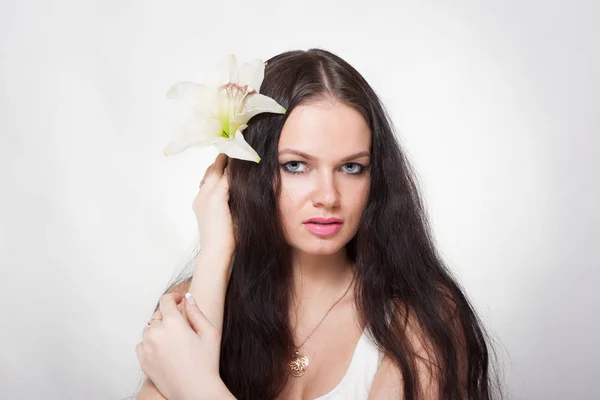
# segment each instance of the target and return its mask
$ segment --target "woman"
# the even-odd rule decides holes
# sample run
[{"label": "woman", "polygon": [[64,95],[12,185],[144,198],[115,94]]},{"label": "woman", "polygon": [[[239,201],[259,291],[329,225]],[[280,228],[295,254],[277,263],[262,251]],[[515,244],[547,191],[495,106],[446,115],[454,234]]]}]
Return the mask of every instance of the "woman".
[{"label": "woman", "polygon": [[175,382],[185,369],[156,357],[147,379],[138,399],[170,397],[195,398],[280,399],[489,399],[493,397],[486,337],[476,313],[436,252],[413,173],[394,135],[391,122],[374,91],[355,69],[331,52],[315,49],[282,53],[267,61],[260,93],[270,97],[287,109],[286,115],[260,114],[251,119],[243,136],[262,158],[260,165],[220,156],[207,171],[194,206],[203,242],[195,260],[193,276],[173,284],[162,298],[143,343],[159,343],[157,331],[168,320],[162,311],[171,314],[182,293],[190,291],[203,313],[182,301],[178,306],[202,341],[196,354],[205,361],[195,376]]}]

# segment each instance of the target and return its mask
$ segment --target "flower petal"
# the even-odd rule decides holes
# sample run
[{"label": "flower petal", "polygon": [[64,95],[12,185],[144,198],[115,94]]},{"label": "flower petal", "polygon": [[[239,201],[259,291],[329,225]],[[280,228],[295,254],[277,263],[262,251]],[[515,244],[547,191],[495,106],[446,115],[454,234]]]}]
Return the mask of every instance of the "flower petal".
[{"label": "flower petal", "polygon": [[245,123],[254,116],[260,113],[266,112],[282,114],[286,114],[286,110],[273,99],[264,95],[256,93],[247,97],[242,112],[235,117],[233,120]]},{"label": "flower petal", "polygon": [[182,122],[175,131],[174,137],[165,147],[163,151],[165,156],[171,156],[182,152],[191,147],[205,147],[221,141],[229,140],[221,136],[221,123],[217,119],[211,118],[200,112],[196,112],[194,116]]},{"label": "flower petal", "polygon": [[229,157],[243,160],[252,161],[259,163],[261,159],[254,149],[246,142],[241,131],[247,127],[247,125],[242,125],[239,130],[235,133],[234,139],[215,143],[215,147],[220,151],[218,152],[228,155]]},{"label": "flower petal", "polygon": [[216,88],[207,85],[190,82],[178,82],[169,89],[166,94],[166,98],[170,99],[174,99],[195,107],[205,108],[205,107],[210,101],[213,94],[216,90]]},{"label": "flower petal", "polygon": [[238,83],[243,86],[244,85],[248,85],[250,90],[255,89],[258,93],[264,77],[264,73],[265,67],[265,63],[258,59],[254,59],[249,62],[244,64],[239,70]]},{"label": "flower petal", "polygon": [[229,122],[229,132],[237,132],[238,130],[242,131],[247,125],[246,126],[247,121],[243,121],[231,120]]},{"label": "flower petal", "polygon": [[221,60],[218,67],[219,73],[219,85],[223,85],[230,82],[237,83],[238,81],[238,74],[237,61],[235,55],[228,55]]}]

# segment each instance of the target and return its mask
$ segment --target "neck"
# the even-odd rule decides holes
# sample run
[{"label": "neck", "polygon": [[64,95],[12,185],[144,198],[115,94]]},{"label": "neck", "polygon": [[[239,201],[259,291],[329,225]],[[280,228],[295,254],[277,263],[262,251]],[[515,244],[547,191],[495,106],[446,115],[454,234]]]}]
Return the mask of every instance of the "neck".
[{"label": "neck", "polygon": [[294,293],[299,297],[312,297],[321,293],[329,292],[333,289],[342,287],[346,288],[350,280],[345,278],[352,278],[351,270],[352,266],[346,255],[345,249],[343,249],[334,254],[328,255],[296,253],[292,259],[292,263],[294,286]]},{"label": "neck", "polygon": [[302,253],[303,254],[296,253],[292,259],[293,277],[293,290],[296,307],[301,309],[314,307],[318,310],[330,304],[339,298],[349,286],[353,276],[353,267],[344,249],[341,249],[338,253],[330,255],[318,255]]}]

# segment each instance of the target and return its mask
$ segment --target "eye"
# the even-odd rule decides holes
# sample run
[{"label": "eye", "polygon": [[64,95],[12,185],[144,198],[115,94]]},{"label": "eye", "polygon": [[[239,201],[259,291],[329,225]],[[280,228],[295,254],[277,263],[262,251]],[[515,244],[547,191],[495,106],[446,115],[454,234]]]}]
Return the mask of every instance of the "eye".
[{"label": "eye", "polygon": [[347,174],[353,175],[357,175],[361,174],[364,170],[366,168],[362,165],[357,163],[347,163],[343,165],[345,166],[343,167],[351,167],[346,170]]},{"label": "eye", "polygon": [[[289,162],[280,164],[284,171],[291,174],[301,174],[306,172],[301,168],[306,163],[299,161],[291,161]],[[355,163],[346,163],[341,167],[347,175],[359,175],[363,173],[367,167],[361,164]]]},{"label": "eye", "polygon": [[285,171],[292,174],[296,174],[303,173],[303,171],[299,170],[299,166],[304,164],[303,162],[297,161],[292,161],[285,163],[281,164],[281,165]]}]

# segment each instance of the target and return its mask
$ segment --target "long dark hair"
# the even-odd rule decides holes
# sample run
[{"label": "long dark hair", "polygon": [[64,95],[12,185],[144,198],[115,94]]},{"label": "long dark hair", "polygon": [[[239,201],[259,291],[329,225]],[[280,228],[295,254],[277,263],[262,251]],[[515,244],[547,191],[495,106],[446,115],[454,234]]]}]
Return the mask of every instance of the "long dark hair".
[{"label": "long dark hair", "polygon": [[[347,245],[347,254],[356,267],[355,300],[362,324],[368,328],[377,346],[393,359],[401,370],[404,399],[420,399],[417,356],[408,336],[408,321],[416,321],[423,339],[428,343],[429,359],[438,382],[440,399],[492,399],[494,394],[494,381],[491,377],[489,344],[481,323],[463,292],[436,251],[414,174],[399,144],[389,117],[373,89],[354,68],[338,56],[319,48],[306,51],[288,51],[268,60],[260,93],[273,98],[288,110],[286,115],[263,113],[251,119],[244,133],[245,138],[263,159],[259,164],[231,159],[230,208],[236,225],[232,272],[226,295],[220,365],[221,378],[237,399],[273,399],[282,391],[289,377],[285,364],[294,348],[288,315],[292,285],[290,245],[285,241],[277,205],[280,189],[278,158],[278,143],[283,124],[296,106],[330,96],[359,111],[367,122],[372,134],[370,195],[356,235]],[[175,281],[167,291],[182,282]]]}]

